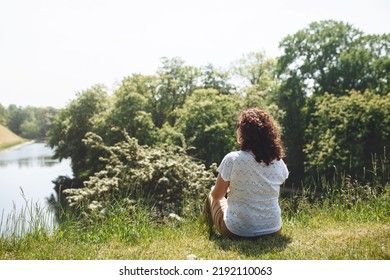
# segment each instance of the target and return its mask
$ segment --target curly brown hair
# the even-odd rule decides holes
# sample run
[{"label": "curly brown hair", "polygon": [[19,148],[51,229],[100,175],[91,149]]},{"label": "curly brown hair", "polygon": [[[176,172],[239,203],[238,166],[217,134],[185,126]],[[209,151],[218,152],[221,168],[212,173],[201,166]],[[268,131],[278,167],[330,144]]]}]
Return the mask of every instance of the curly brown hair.
[{"label": "curly brown hair", "polygon": [[285,155],[284,150],[282,146],[281,139],[277,128],[271,116],[260,109],[256,108],[251,108],[241,112],[238,117],[237,128],[239,137],[238,142],[240,150],[246,151],[248,150],[252,151],[255,156],[256,161],[259,162],[263,161],[268,166],[274,159],[281,160]]}]

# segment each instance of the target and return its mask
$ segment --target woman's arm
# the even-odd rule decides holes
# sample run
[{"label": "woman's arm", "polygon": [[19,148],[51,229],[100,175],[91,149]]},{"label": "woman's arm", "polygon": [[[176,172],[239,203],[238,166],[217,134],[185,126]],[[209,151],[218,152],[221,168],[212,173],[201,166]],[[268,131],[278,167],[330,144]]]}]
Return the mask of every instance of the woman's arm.
[{"label": "woman's arm", "polygon": [[224,181],[219,173],[214,187],[212,188],[211,192],[211,196],[216,200],[220,200],[226,195],[229,185],[229,181]]}]

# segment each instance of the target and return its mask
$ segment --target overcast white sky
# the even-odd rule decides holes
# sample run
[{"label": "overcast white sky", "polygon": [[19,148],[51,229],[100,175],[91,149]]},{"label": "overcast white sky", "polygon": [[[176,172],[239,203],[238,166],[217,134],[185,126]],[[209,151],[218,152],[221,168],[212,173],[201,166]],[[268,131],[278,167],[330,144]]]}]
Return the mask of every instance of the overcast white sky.
[{"label": "overcast white sky", "polygon": [[105,84],[111,91],[124,77],[133,73],[154,74],[159,66],[161,57],[180,57],[192,66],[202,66],[210,63],[217,67],[226,67],[244,54],[253,51],[265,51],[268,56],[275,57],[279,54],[278,44],[284,37],[306,27],[310,22],[328,19],[341,20],[351,24],[368,34],[390,33],[390,0],[324,0],[268,0],[132,0],[0,0],[0,104],[6,107],[10,104],[40,106],[64,107],[79,92],[99,83]]}]

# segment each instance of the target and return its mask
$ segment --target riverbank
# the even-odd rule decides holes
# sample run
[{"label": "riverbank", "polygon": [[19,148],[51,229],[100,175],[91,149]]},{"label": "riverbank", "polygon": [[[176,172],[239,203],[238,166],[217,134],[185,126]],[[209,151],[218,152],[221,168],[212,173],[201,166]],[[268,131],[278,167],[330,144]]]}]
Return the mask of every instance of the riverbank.
[{"label": "riverbank", "polygon": [[326,260],[390,260],[390,237],[389,196],[387,191],[380,197],[367,201],[362,201],[350,208],[340,204],[325,204],[309,205],[304,199],[299,202],[298,211],[291,212],[291,200],[284,198],[281,202],[283,217],[283,236],[258,238],[254,240],[231,240],[214,233],[210,235],[207,227],[199,216],[188,217],[182,220],[168,219],[163,223],[154,223],[149,210],[140,208],[131,215],[121,207],[114,207],[104,220],[97,220],[86,224],[73,220],[67,220],[57,229],[52,232],[37,229],[21,238],[0,238],[0,259],[31,260],[41,259],[54,260],[81,260],[85,259],[106,260],[118,259],[133,260],[183,260],[187,259],[220,260]]},{"label": "riverbank", "polygon": [[23,140],[14,142],[10,142],[6,144],[2,145],[0,145],[0,152],[9,149],[13,148],[11,149],[22,147],[22,146],[31,144],[35,142],[34,140],[24,139]]},{"label": "riverbank", "polygon": [[4,150],[17,145],[22,144],[26,142],[29,142],[30,140],[22,138],[11,131],[7,128],[0,124],[0,151]]}]

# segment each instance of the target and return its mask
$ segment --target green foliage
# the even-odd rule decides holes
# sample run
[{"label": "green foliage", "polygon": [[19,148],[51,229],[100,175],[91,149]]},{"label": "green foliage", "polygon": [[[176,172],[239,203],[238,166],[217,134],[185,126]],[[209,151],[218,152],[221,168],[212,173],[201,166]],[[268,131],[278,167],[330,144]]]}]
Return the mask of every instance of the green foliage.
[{"label": "green foliage", "polygon": [[68,189],[64,191],[70,207],[76,211],[80,211],[87,216],[104,216],[108,208],[114,203],[127,204],[129,209],[133,209],[135,201],[147,204],[151,210],[156,212],[156,217],[173,213],[180,215],[188,215],[195,212],[199,212],[204,200],[214,181],[214,176],[211,170],[206,170],[204,166],[186,154],[182,149],[168,146],[164,149],[157,149],[138,145],[137,140],[123,132],[126,139],[111,146],[106,146],[100,136],[92,133],[87,134],[85,143],[92,148],[105,151],[106,156],[99,159],[105,163],[105,167],[91,177],[84,183],[85,187],[78,189]]},{"label": "green foliage", "polygon": [[381,35],[366,35],[355,40],[348,49],[341,52],[340,55],[340,76],[336,79],[340,84],[340,89],[344,89],[344,92],[350,89],[354,89],[362,92],[368,89],[378,94],[387,94],[390,90],[390,34],[385,34]]},{"label": "green foliage", "polygon": [[217,90],[221,94],[234,94],[236,91],[236,86],[232,84],[229,80],[231,75],[228,71],[224,71],[216,69],[212,64],[209,64],[201,68],[201,72],[200,77],[201,87],[205,89],[213,89]]},{"label": "green foliage", "polygon": [[209,90],[197,90],[187,100],[182,109],[177,110],[178,119],[176,126],[179,132],[183,134],[189,147],[194,147],[194,150],[189,151],[192,155],[205,161],[207,166],[213,163],[219,163],[225,154],[235,148],[236,144],[235,124],[239,112],[242,107],[241,99],[239,95],[224,95],[220,94],[215,90],[207,89]]},{"label": "green foliage", "polygon": [[13,132],[18,135],[21,135],[21,125],[26,118],[27,120],[28,112],[22,108],[13,104],[8,107],[8,118],[7,125],[9,129]]},{"label": "green foliage", "polygon": [[187,97],[190,96],[197,86],[196,84],[199,76],[199,70],[194,67],[185,65],[185,61],[177,57],[172,59],[164,58],[162,60],[163,65],[157,71],[158,78],[156,87],[154,89],[151,93],[151,97],[149,100],[152,110],[151,111],[154,124],[160,129],[167,121],[172,126],[175,122],[175,116],[173,113],[176,109],[182,107],[185,102]]},{"label": "green foliage", "polygon": [[291,79],[282,83],[282,84],[277,94],[277,105],[280,111],[283,112],[283,117],[280,122],[283,129],[282,140],[285,147],[287,156],[285,160],[288,166],[290,173],[288,181],[290,185],[301,186],[301,181],[304,175],[304,165],[303,167],[304,157],[303,148],[305,136],[305,124],[306,116],[304,109],[306,98],[298,79]]},{"label": "green foliage", "polygon": [[296,76],[305,86],[305,92],[309,93],[322,94],[326,92],[331,92],[338,95],[343,95],[345,91],[353,89],[360,90],[368,89],[367,84],[364,88],[365,80],[370,78],[361,71],[371,63],[375,64],[378,59],[384,58],[389,56],[388,49],[384,48],[382,53],[378,53],[376,49],[372,49],[377,45],[369,43],[375,37],[365,37],[361,31],[348,24],[331,20],[314,22],[307,27],[283,39],[280,45],[284,50],[284,54],[278,59],[278,66],[279,74],[283,75],[285,80]]},{"label": "green foliage", "polygon": [[[46,137],[49,130],[51,129],[53,121],[57,112],[57,110],[51,107],[43,107],[41,108],[28,106],[24,108],[13,104],[8,107],[8,108],[3,114],[4,119],[5,117],[6,126],[15,133],[25,138],[30,139],[41,139]],[[0,111],[0,119],[2,114]],[[0,109],[1,112],[1,106]]]},{"label": "green foliage", "polygon": [[185,136],[179,131],[174,127],[167,123],[165,123],[162,128],[158,130],[158,134],[159,134],[157,145],[159,146],[164,145],[175,146],[179,146],[183,148],[185,150],[187,150],[187,142]]},{"label": "green foliage", "polygon": [[309,121],[305,134],[306,138],[306,144],[304,149],[306,157],[305,162],[306,170],[311,174],[318,172],[322,174],[331,174],[334,168],[347,172],[352,175],[362,173],[364,167],[370,166],[374,155],[381,155],[388,158],[390,139],[390,94],[380,96],[368,91],[363,94],[352,90],[348,95],[338,97],[331,94],[326,94],[321,97],[312,97],[313,102],[309,103],[311,107],[309,110],[310,114]]},{"label": "green foliage", "polygon": [[35,139],[39,138],[39,127],[36,119],[34,119],[36,118],[32,116],[23,121],[24,122],[20,125],[21,135],[22,137],[30,139]]},{"label": "green foliage", "polygon": [[[307,98],[310,94],[320,96],[328,92],[338,96],[346,95],[351,90],[356,90],[362,92],[369,90],[378,94],[385,95],[389,92],[390,42],[390,35],[366,35],[361,31],[348,24],[332,20],[311,23],[308,27],[286,37],[279,43],[284,52],[278,60],[277,69],[278,76],[281,80],[281,85],[278,95],[277,104],[286,114],[282,124],[284,131],[283,141],[287,147],[287,162],[292,171],[291,176],[298,184],[304,177],[304,155],[305,131],[312,115],[307,115],[308,110],[314,110],[306,107]],[[338,159],[347,158],[341,155],[337,148],[331,145],[333,140],[329,138],[330,154],[339,153]],[[322,153],[327,151],[323,148]]]},{"label": "green foliage", "polygon": [[122,129],[127,131],[131,137],[135,137],[141,145],[145,144],[152,145],[156,142],[157,134],[157,127],[156,127],[152,117],[153,113],[151,109],[150,101],[152,97],[152,91],[154,91],[155,82],[156,78],[151,76],[144,76],[136,74],[123,79],[122,83],[118,89],[114,92],[114,105],[109,113],[105,125],[105,129],[101,132],[107,134],[103,137],[110,143],[113,144],[119,141],[117,133],[111,133],[111,127],[119,127]]},{"label": "green foliage", "polygon": [[269,58],[266,56],[265,52],[249,52],[241,57],[241,58],[232,65],[232,72],[240,79],[252,86],[256,86],[259,90],[268,92],[272,92],[275,85],[275,71],[276,63],[275,59]]},{"label": "green foliage", "polygon": [[277,92],[280,85],[278,80],[276,78],[276,60],[272,58],[268,58],[264,52],[251,52],[244,55],[232,65],[231,71],[238,80],[243,82],[241,90],[243,96],[244,108],[250,108],[257,107],[269,112],[279,123],[284,119],[285,112],[278,107],[277,103]]},{"label": "green foliage", "polygon": [[89,151],[82,141],[88,132],[101,130],[102,125],[105,114],[110,106],[110,101],[107,94],[101,86],[95,86],[78,94],[77,99],[73,100],[66,108],[61,110],[54,121],[54,126],[49,133],[49,143],[50,147],[54,148],[55,157],[61,159],[71,157],[72,170],[75,177],[80,177],[87,176],[100,168],[97,162],[99,155]]}]

